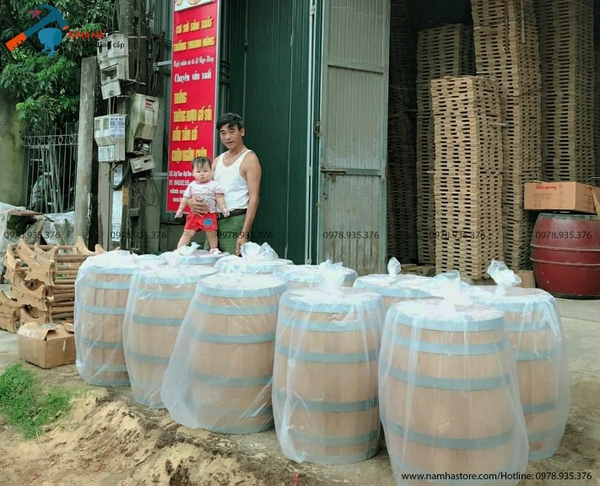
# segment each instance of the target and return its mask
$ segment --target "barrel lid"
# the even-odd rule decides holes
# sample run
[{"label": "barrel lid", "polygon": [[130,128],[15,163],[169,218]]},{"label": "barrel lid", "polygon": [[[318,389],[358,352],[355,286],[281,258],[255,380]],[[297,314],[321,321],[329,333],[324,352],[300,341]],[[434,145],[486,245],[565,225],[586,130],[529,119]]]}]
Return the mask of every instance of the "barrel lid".
[{"label": "barrel lid", "polygon": [[541,289],[514,287],[508,287],[504,289],[504,293],[499,292],[498,286],[478,286],[473,288],[472,294],[472,298],[475,303],[482,305],[490,306],[505,311],[519,312],[525,309],[535,309],[531,306],[536,306],[555,303],[555,299],[551,294]]},{"label": "barrel lid", "polygon": [[221,259],[216,263],[215,268],[220,272],[226,273],[229,272],[247,274],[262,274],[273,273],[276,267],[284,265],[293,265],[292,261],[284,259],[265,260],[253,259],[247,259],[232,255]]},{"label": "barrel lid", "polygon": [[[323,276],[318,265],[283,265],[275,268],[274,275],[290,282],[297,282],[317,284],[323,281]],[[355,280],[358,276],[357,272],[352,269],[345,267],[341,267],[340,271],[344,274],[344,282]]]},{"label": "barrel lid", "polygon": [[415,284],[431,281],[431,278],[412,275],[398,275],[393,277],[383,274],[373,274],[362,277],[359,277],[354,284],[355,288],[370,290],[386,297],[415,298],[427,298],[432,296],[431,293]]},{"label": "barrel lid", "polygon": [[192,283],[196,283],[202,278],[217,273],[217,270],[210,266],[192,265],[185,265],[174,267],[164,265],[154,268],[143,270],[133,278],[141,284],[156,285],[183,285]]},{"label": "barrel lid", "polygon": [[383,309],[383,298],[377,293],[362,289],[343,287],[332,292],[321,288],[298,289],[288,291],[282,296],[281,305],[297,310],[309,312],[314,312],[333,313]]},{"label": "barrel lid", "polygon": [[217,273],[202,279],[198,282],[197,289],[197,293],[217,297],[244,298],[266,297],[283,294],[287,289],[287,284],[284,280],[271,275],[244,275],[232,273],[230,274]]},{"label": "barrel lid", "polygon": [[135,256],[127,251],[118,250],[107,252],[87,258],[80,268],[80,274],[90,273],[99,274],[132,275],[143,267],[135,263]]},{"label": "barrel lid", "polygon": [[418,301],[410,301],[393,305],[390,309],[389,316],[396,323],[422,329],[458,332],[472,332],[499,329],[504,327],[504,313],[496,309],[479,305],[449,307],[443,303],[437,303]]}]

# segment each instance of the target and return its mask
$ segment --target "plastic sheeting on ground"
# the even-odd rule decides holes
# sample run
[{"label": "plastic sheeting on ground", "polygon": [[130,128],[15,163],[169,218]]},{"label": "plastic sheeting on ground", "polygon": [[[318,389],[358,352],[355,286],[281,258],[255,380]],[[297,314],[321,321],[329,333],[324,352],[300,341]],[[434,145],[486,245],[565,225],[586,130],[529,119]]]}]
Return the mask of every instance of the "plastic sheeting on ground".
[{"label": "plastic sheeting on ground", "polygon": [[77,355],[76,366],[81,377],[89,384],[103,386],[128,386],[129,382],[123,346],[123,321],[132,277],[141,267],[135,263],[135,256],[126,251],[112,251],[88,258],[80,267],[75,284],[74,324]]},{"label": "plastic sheeting on ground", "polygon": [[556,300],[553,296],[541,289],[528,289],[515,287],[522,281],[504,263],[493,261],[487,272],[496,282],[496,286],[473,286],[472,298],[476,303],[496,308],[504,313],[506,321],[506,327],[512,347],[516,355],[517,372],[520,388],[520,396],[529,436],[529,460],[534,461],[551,457],[557,451],[564,433],[570,409],[571,401],[570,379],[563,328]]},{"label": "plastic sheeting on ground", "polygon": [[[446,289],[444,302],[434,304],[430,302],[407,302],[393,305],[386,316],[379,369],[381,414],[388,450],[397,484],[425,484],[429,481],[407,481],[402,474],[451,474],[524,473],[527,467],[528,444],[526,428],[520,401],[515,362],[506,331],[503,312],[487,307],[475,306],[457,284],[453,290]],[[494,480],[494,484],[518,485],[519,480]],[[483,480],[460,480],[460,484],[486,484]]]},{"label": "plastic sheeting on ground", "polygon": [[318,265],[286,265],[275,268],[274,275],[287,281],[289,289],[296,289],[311,288],[321,286],[324,282],[325,276],[327,272],[333,269],[342,271],[344,276],[343,287],[352,287],[358,276],[355,270],[342,266],[342,262],[333,264],[328,260]]},{"label": "plastic sheeting on ground", "polygon": [[298,463],[306,461],[315,463],[344,464],[363,461],[375,455],[378,451],[380,432],[378,393],[378,360],[385,309],[382,296],[371,292],[350,288],[342,288],[343,274],[339,273],[337,284],[313,289],[290,290],[283,295],[279,309],[273,381],[273,405],[277,435],[284,454]]},{"label": "plastic sheeting on ground", "polygon": [[250,434],[273,428],[273,414],[271,400],[273,361],[278,308],[281,296],[287,287],[284,281],[269,275],[216,274],[200,281],[179,332],[170,362],[165,373],[161,394],[161,399],[174,421],[190,428],[201,428],[219,433],[234,434]]},{"label": "plastic sheeting on ground", "polygon": [[280,259],[275,251],[266,243],[261,246],[255,243],[250,242],[243,245],[241,249],[241,257],[233,256],[228,256],[221,259],[216,263],[215,267],[219,272],[226,273],[257,274],[272,274],[276,268],[282,265],[293,265],[292,261],[285,259]]},{"label": "plastic sheeting on ground", "polygon": [[160,396],[164,375],[172,354],[180,327],[187,313],[189,305],[194,295],[197,283],[202,279],[217,272],[214,268],[203,266],[187,266],[172,267],[163,265],[155,268],[137,272],[133,277],[128,297],[123,327],[123,334],[126,364],[134,398],[138,403],[154,408],[163,408]]}]

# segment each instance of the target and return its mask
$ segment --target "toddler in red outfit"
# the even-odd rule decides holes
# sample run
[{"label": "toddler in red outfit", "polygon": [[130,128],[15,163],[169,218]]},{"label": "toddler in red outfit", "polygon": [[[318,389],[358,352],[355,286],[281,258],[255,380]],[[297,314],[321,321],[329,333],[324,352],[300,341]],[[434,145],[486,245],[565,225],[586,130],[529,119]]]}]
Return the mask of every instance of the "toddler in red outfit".
[{"label": "toddler in red outfit", "polygon": [[218,248],[218,242],[217,229],[218,231],[216,208],[217,203],[225,217],[229,217],[229,212],[226,207],[223,191],[213,179],[213,173],[210,159],[203,157],[198,157],[191,162],[195,181],[189,184],[184,193],[178,210],[175,217],[179,218],[183,216],[183,212],[187,205],[189,199],[195,197],[199,198],[208,204],[209,208],[209,212],[201,215],[197,215],[191,212],[188,214],[183,234],[178,244],[178,248],[188,245],[197,231],[205,231],[210,247],[210,254],[222,254]]}]

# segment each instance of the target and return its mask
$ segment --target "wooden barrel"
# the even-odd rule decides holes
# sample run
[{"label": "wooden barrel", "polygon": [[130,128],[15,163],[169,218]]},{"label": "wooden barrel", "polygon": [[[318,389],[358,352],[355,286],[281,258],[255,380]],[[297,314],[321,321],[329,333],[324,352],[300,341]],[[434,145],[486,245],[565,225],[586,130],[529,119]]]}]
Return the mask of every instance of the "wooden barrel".
[{"label": "wooden barrel", "polygon": [[[504,327],[504,317],[500,311],[483,307],[459,307],[455,310],[442,305],[432,305],[420,302],[408,302],[393,306],[388,313],[380,360],[380,397],[386,441],[395,476],[400,479],[403,474],[479,474],[501,472],[524,472],[527,464],[527,436],[520,403],[512,353]],[[406,481],[406,484],[428,484],[428,481]]]},{"label": "wooden barrel", "polygon": [[81,267],[75,284],[75,332],[78,372],[87,383],[100,386],[128,386],[129,382],[123,346],[123,320],[132,277],[139,268],[134,262],[128,252],[111,252],[89,258]]},{"label": "wooden barrel", "polygon": [[409,275],[400,275],[393,279],[386,275],[370,275],[359,277],[354,284],[354,288],[368,290],[377,293],[382,296],[387,310],[393,305],[398,303],[420,299],[428,299],[433,297],[425,288],[420,288],[419,284],[426,282],[430,282],[431,278]]},{"label": "wooden barrel", "polygon": [[[206,429],[213,432],[231,434],[250,434],[273,429],[271,394],[274,349],[278,307],[281,296],[286,289],[285,282],[272,276],[254,275],[217,274],[203,279],[199,284],[181,329],[171,364],[165,378],[165,383],[169,376],[177,376],[187,383],[177,393],[186,398],[166,398],[165,387],[161,396],[173,419],[189,427]],[[175,371],[183,369],[190,371],[187,376]],[[188,402],[184,408],[179,402]]]},{"label": "wooden barrel", "polygon": [[508,288],[504,294],[497,294],[498,287],[478,287],[473,299],[477,302],[500,310],[505,313],[506,325],[511,345],[515,353],[521,401],[529,438],[529,460],[534,461],[550,457],[555,454],[563,437],[569,413],[571,401],[570,380],[562,326],[555,299],[548,293],[539,289]]},{"label": "wooden barrel", "polygon": [[229,256],[220,259],[215,265],[215,267],[219,272],[224,273],[253,274],[272,274],[278,266],[289,265],[293,265],[292,261],[284,259],[266,260],[247,259],[235,256]]},{"label": "wooden barrel", "polygon": [[215,273],[215,269],[203,266],[179,267],[175,268],[165,266],[137,273],[132,280],[124,321],[124,339],[125,357],[134,399],[139,403],[154,408],[163,408],[160,396],[165,370],[170,360],[179,330],[195,292],[196,284],[203,278]]},{"label": "wooden barrel", "polygon": [[[311,288],[320,286],[324,282],[324,277],[320,266],[316,265],[286,265],[277,267],[274,271],[274,275],[287,281],[289,290]],[[352,287],[358,276],[357,272],[349,268],[342,267],[342,271],[344,276],[343,287]]]},{"label": "wooden barrel", "polygon": [[382,297],[372,292],[343,287],[338,294],[316,289],[293,290],[286,292],[282,298],[278,319],[273,382],[273,405],[277,434],[284,454],[296,462],[306,461],[323,464],[348,464],[367,460],[378,452],[380,432],[378,393],[378,361],[381,338],[381,329],[385,313]]}]

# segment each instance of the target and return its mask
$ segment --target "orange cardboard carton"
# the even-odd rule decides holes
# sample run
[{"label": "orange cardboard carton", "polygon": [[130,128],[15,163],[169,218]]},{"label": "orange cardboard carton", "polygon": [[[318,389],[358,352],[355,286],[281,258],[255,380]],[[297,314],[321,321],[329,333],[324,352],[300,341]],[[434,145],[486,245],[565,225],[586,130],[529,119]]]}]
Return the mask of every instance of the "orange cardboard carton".
[{"label": "orange cardboard carton", "polygon": [[576,182],[536,182],[525,184],[525,202],[524,209],[537,211],[554,210],[573,211],[594,214],[600,213],[600,207],[597,207],[600,200],[600,189],[592,186]]},{"label": "orange cardboard carton", "polygon": [[44,369],[49,369],[68,364],[76,363],[76,355],[74,334],[66,330],[64,326],[55,324],[49,324],[27,323],[20,327],[17,333],[19,355],[22,360],[29,362]]}]

